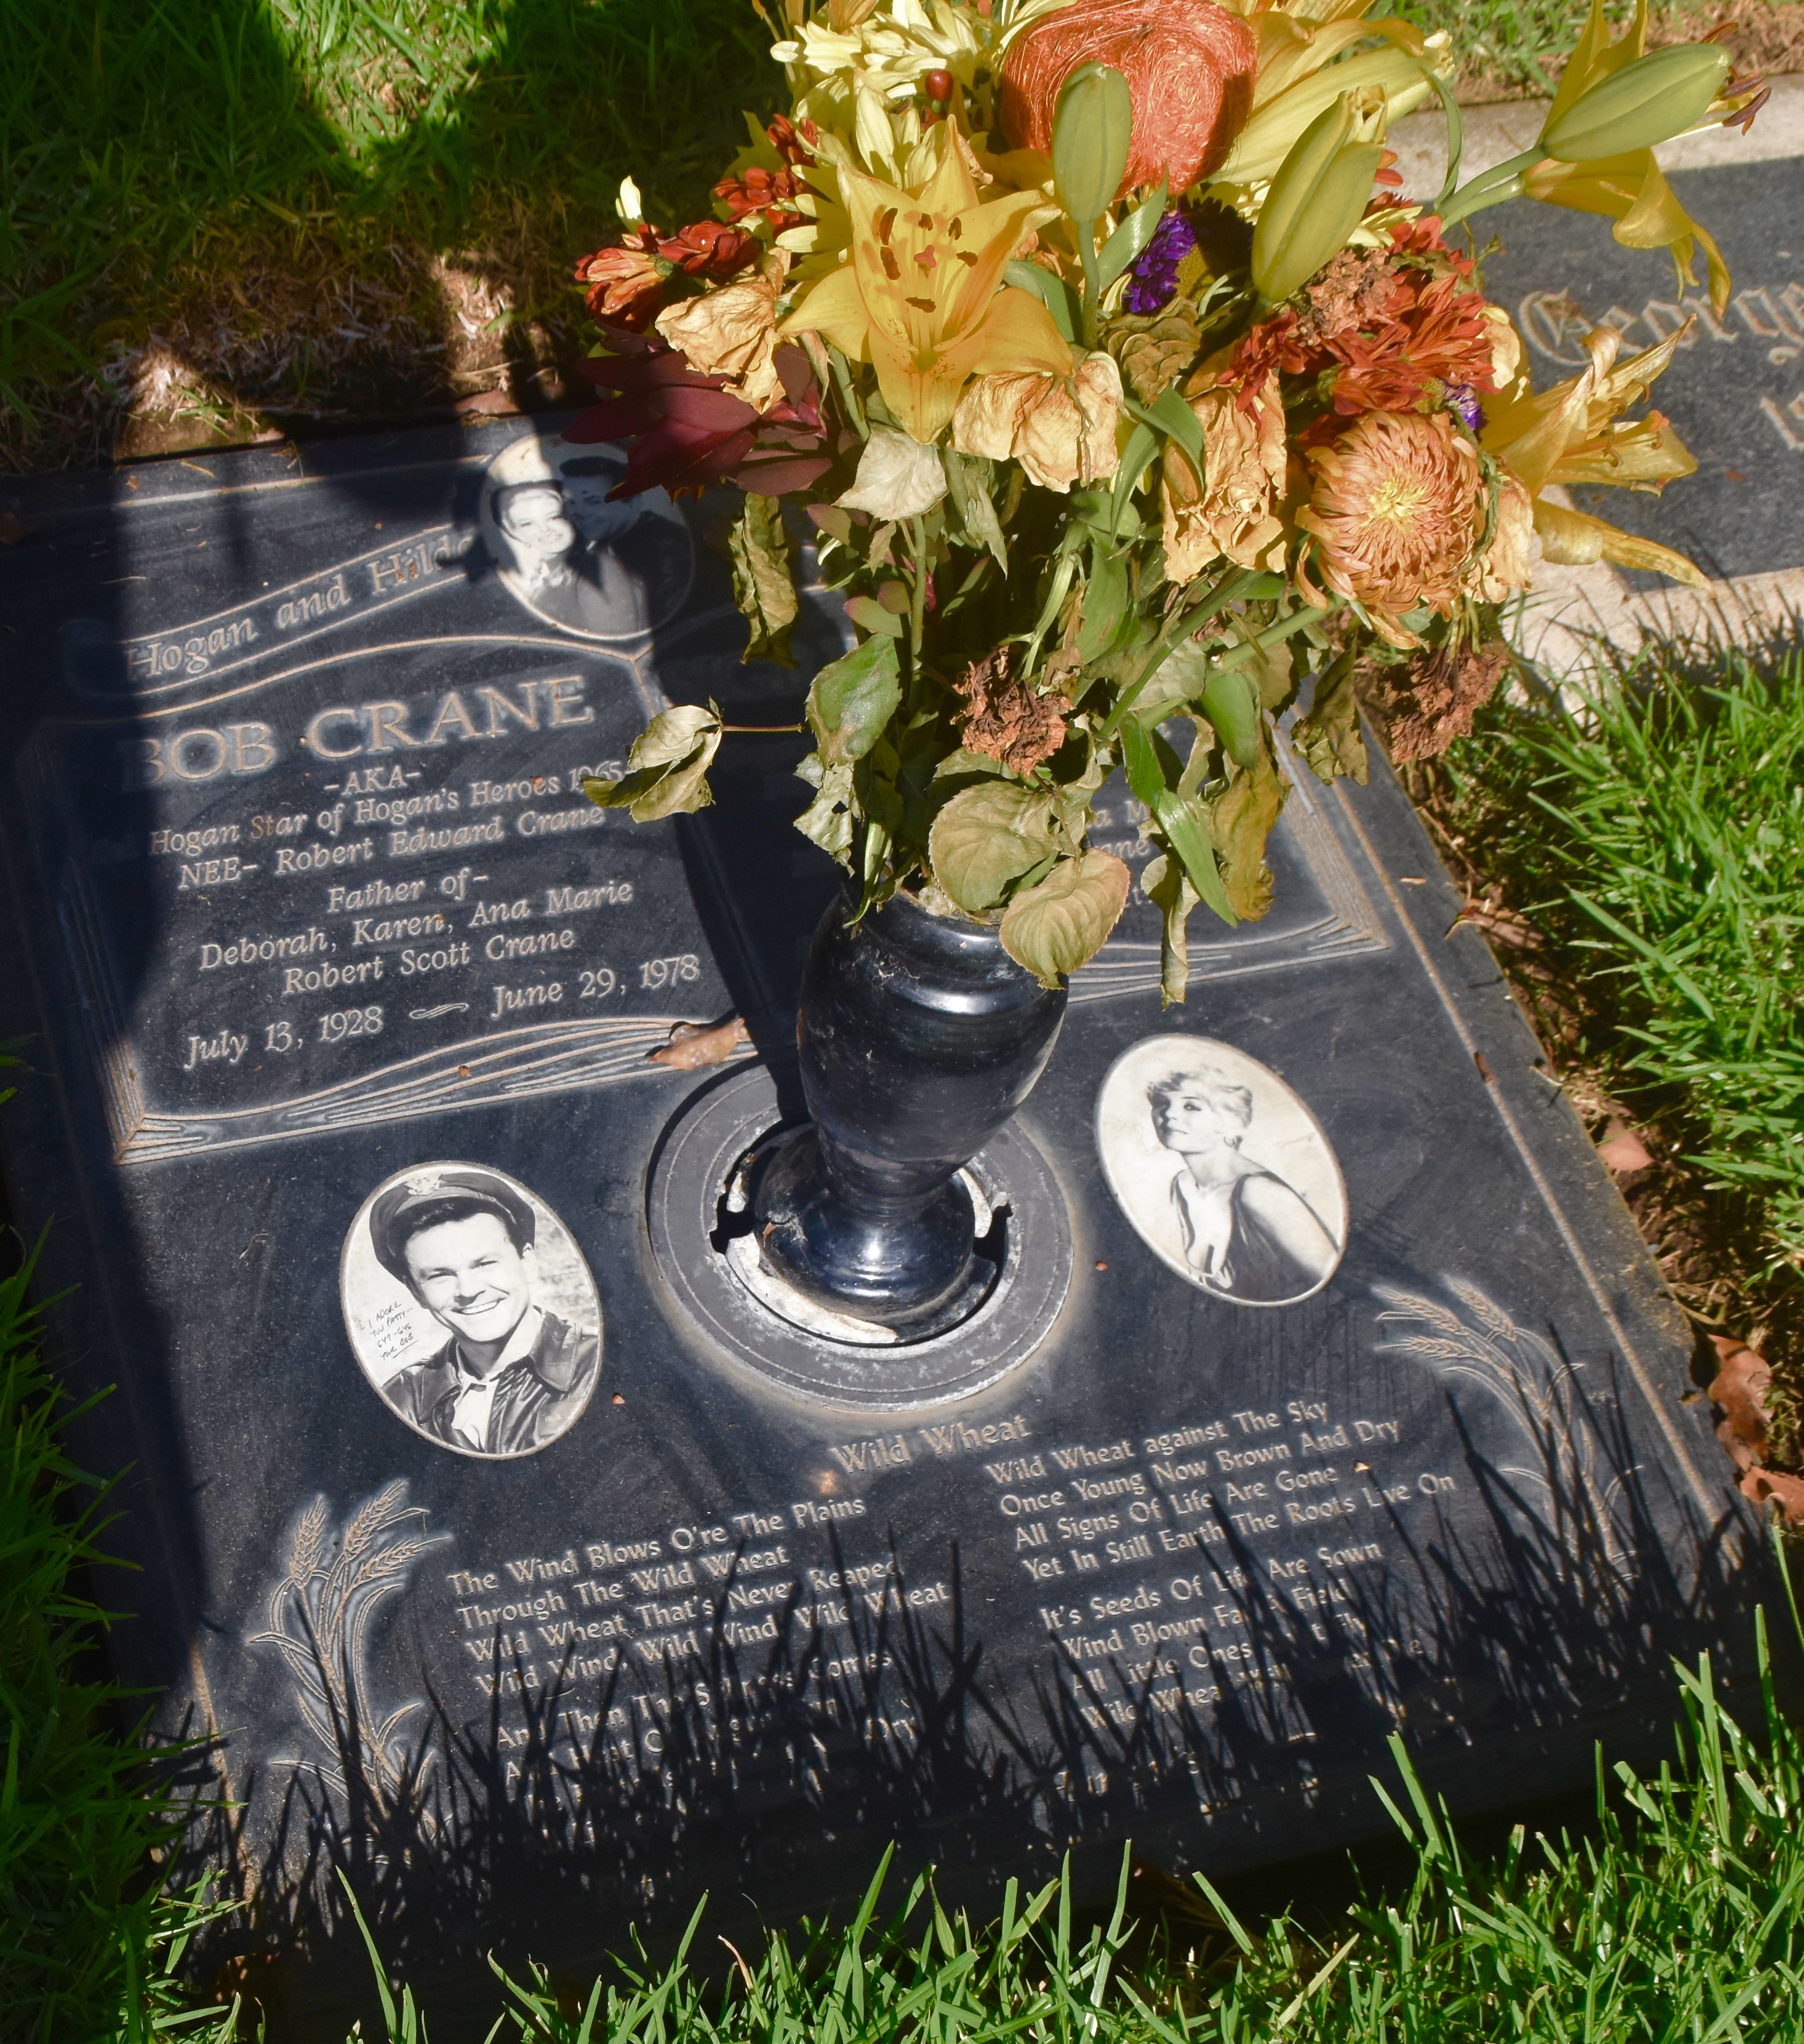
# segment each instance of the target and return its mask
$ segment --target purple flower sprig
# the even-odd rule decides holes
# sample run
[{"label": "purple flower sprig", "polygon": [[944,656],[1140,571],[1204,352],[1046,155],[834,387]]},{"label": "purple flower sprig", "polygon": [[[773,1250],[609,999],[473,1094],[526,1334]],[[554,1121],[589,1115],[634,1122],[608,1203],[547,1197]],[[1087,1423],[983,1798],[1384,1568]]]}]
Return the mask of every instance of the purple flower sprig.
[{"label": "purple flower sprig", "polygon": [[1485,422],[1484,412],[1476,390],[1470,384],[1459,383],[1443,386],[1443,402],[1469,430],[1476,432]]},{"label": "purple flower sprig", "polygon": [[1126,310],[1138,317],[1162,310],[1176,294],[1179,268],[1184,259],[1197,247],[1197,236],[1190,222],[1181,212],[1173,211],[1164,215],[1146,248],[1130,266],[1123,298]]}]

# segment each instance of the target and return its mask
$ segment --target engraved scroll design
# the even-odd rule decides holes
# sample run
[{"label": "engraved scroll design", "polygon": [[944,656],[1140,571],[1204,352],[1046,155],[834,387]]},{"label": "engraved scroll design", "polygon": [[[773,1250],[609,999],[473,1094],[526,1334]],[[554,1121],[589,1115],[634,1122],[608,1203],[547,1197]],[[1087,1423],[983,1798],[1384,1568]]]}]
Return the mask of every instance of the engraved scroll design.
[{"label": "engraved scroll design", "polygon": [[1428,1329],[1380,1344],[1382,1350],[1422,1358],[1445,1379],[1477,1386],[1509,1415],[1536,1454],[1538,1466],[1502,1465],[1497,1473],[1526,1487],[1573,1550],[1620,1583],[1629,1573],[1629,1551],[1623,1523],[1632,1468],[1609,1470],[1602,1464],[1595,1421],[1577,1381],[1577,1366],[1562,1358],[1539,1335],[1521,1328],[1477,1286],[1450,1276],[1443,1281],[1466,1310],[1463,1314],[1421,1293],[1383,1285],[1373,1288],[1387,1308],[1377,1316],[1380,1324],[1415,1323]]},{"label": "engraved scroll design", "polygon": [[374,1702],[370,1665],[371,1625],[382,1608],[406,1588],[415,1562],[447,1536],[424,1536],[424,1509],[406,1504],[407,1480],[398,1478],[362,1503],[336,1535],[328,1534],[329,1501],[319,1496],[303,1511],[290,1541],[286,1571],[270,1595],[267,1630],[251,1635],[249,1643],[274,1646],[286,1666],[302,1720],[328,1758],[303,1762],[342,1798],[371,1800],[386,1815],[409,1811],[420,1822],[430,1822],[417,1793],[432,1753],[409,1746],[403,1729],[424,1700],[411,1699],[383,1714]]}]

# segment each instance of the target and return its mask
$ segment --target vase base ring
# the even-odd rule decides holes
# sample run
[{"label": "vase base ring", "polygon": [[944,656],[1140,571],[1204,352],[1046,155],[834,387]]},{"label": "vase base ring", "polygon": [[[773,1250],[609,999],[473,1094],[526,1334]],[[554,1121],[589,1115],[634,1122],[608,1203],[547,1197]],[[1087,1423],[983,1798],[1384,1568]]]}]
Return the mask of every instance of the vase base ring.
[{"label": "vase base ring", "polygon": [[658,1270],[684,1314],[715,1350],[771,1385],[811,1400],[873,1411],[909,1412],[971,1397],[993,1386],[1030,1358],[1051,1330],[1069,1288],[1073,1250],[1065,1202],[1042,1155],[1018,1127],[1004,1128],[961,1174],[980,1223],[973,1277],[960,1295],[925,1325],[904,1332],[827,1311],[805,1297],[763,1262],[750,1226],[747,1189],[758,1164],[800,1132],[781,1124],[776,1086],[764,1066],[749,1067],[703,1093],[677,1119],[658,1151],[648,1186],[648,1228]]}]

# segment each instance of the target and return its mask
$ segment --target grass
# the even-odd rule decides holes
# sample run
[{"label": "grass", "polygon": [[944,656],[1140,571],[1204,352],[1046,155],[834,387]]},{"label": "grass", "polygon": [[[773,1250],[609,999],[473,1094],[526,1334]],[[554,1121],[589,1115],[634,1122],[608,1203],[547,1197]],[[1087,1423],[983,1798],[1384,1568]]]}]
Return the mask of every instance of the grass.
[{"label": "grass", "polygon": [[[739,108],[770,102],[781,79],[765,55],[767,37],[744,0],[90,0],[83,6],[0,2],[0,403],[12,412],[10,451],[16,463],[83,451],[70,438],[71,389],[163,324],[182,336],[221,317],[247,331],[284,322],[313,342],[314,372],[286,358],[277,386],[223,394],[300,405],[344,398],[329,372],[344,358],[340,300],[359,282],[407,286],[413,332],[400,338],[418,402],[443,383],[424,348],[446,344],[448,309],[433,302],[435,259],[464,256],[501,303],[489,323],[527,323],[570,306],[570,263],[611,231],[619,179],[634,170],[654,209],[674,219],[704,213],[719,159],[741,130]],[[247,273],[262,287],[233,292]]]},{"label": "grass", "polygon": [[0,2034],[28,2008],[43,2038],[105,2035],[161,1928],[143,1879],[147,1854],[167,1834],[167,1821],[155,1799],[140,1794],[144,1758],[119,1735],[136,1713],[131,1700],[94,1672],[94,1642],[105,1619],[79,1588],[84,1572],[98,1560],[105,1490],[69,1461],[60,1439],[68,1420],[35,1351],[36,1319],[25,1303],[33,1268],[29,1258],[0,1285],[0,1727],[4,1737],[3,1785],[0,1785]]},{"label": "grass", "polygon": [[[613,230],[612,202],[623,174],[637,176],[654,216],[674,224],[708,213],[709,186],[742,133],[739,110],[775,105],[781,82],[749,0],[0,0],[0,464],[29,468],[106,458],[122,415],[163,413],[228,438],[246,439],[263,420],[413,410],[531,373],[570,353],[578,318],[570,264]],[[1486,92],[1544,90],[1578,33],[1585,0],[1398,0],[1425,26],[1451,28]],[[1694,31],[1707,0],[1670,0],[1667,10]]]},{"label": "grass", "polygon": [[1760,1245],[1770,1269],[1794,1275],[1804,1264],[1804,643],[1795,638],[1760,649],[1656,653],[1620,667],[1581,708],[1501,706],[1450,758],[1451,818],[1477,866],[1504,879],[1511,903],[1565,958],[1579,1003],[1568,1005],[1576,1051],[1649,1120],[1677,1110],[1692,1162],[1714,1186],[1758,1207]]},{"label": "grass", "polygon": [[[850,1926],[793,1941],[776,1934],[712,1992],[681,1951],[666,1969],[560,1991],[543,1974],[505,1983],[509,2008],[492,2037],[568,2044],[767,2044],[806,2037],[834,2044],[1792,2044],[1804,2002],[1804,1844],[1795,1819],[1804,1786],[1804,1748],[1774,1692],[1761,1631],[1765,1719],[1752,1737],[1721,1709],[1706,1665],[1680,1673],[1683,1713],[1672,1760],[1651,1779],[1600,1763],[1596,1823],[1584,1838],[1513,1834],[1499,1856],[1473,1863],[1416,1781],[1398,1741],[1391,1788],[1374,1783],[1412,1852],[1414,1876],[1395,1889],[1365,1892],[1339,1923],[1308,1936],[1288,1916],[1249,1928],[1206,1881],[1195,1884],[1188,1908],[1151,1927],[1130,1922],[1127,1866],[1111,1919],[1075,1931],[1069,1888],[1057,1881],[1029,1897],[1010,1886],[1000,1921],[976,1927],[919,1888],[885,1924],[879,1922],[881,1870]],[[409,1996],[382,1983],[387,2037],[410,2041],[424,2034]]]}]

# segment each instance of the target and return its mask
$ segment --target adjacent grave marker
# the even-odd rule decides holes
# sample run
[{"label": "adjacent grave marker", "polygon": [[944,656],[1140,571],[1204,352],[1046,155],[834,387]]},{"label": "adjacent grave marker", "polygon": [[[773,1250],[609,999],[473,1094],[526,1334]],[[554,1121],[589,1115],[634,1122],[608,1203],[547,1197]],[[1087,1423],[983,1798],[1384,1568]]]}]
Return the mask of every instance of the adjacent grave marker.
[{"label": "adjacent grave marker", "polygon": [[[1698,471],[1660,498],[1615,488],[1573,491],[1579,507],[1687,553],[1715,580],[1804,568],[1804,525],[1798,513],[1804,435],[1804,157],[1675,173],[1671,182],[1683,203],[1716,236],[1734,281],[1728,307],[1719,317],[1704,289],[1683,290],[1665,252],[1627,248],[1614,240],[1608,221],[1521,200],[1476,217],[1476,238],[1502,244],[1484,263],[1487,293],[1508,309],[1528,345],[1529,363],[1539,386],[1578,374],[1587,364],[1581,336],[1599,324],[1621,328],[1627,355],[1687,328],[1671,367],[1652,388],[1649,404],[1671,417],[1698,464]],[[1707,282],[1702,248],[1694,266],[1701,287]],[[1633,574],[1637,586],[1654,587],[1660,578]]]},{"label": "adjacent grave marker", "polygon": [[[488,1947],[573,1963],[715,1891],[809,1907],[859,1889],[891,1838],[959,1879],[1050,1869],[1067,1844],[1222,1871],[1380,1828],[1368,1778],[1400,1729],[1431,1784],[1465,1808],[1589,1781],[1594,1742],[1664,1736],[1669,1655],[1741,1644],[1744,1527],[1688,1381],[1687,1332],[1562,1097],[1396,788],[1295,787],[1274,850],[1278,905],[1266,923],[1199,935],[1189,1007],[1160,1013],[1157,912],[1140,900],[1079,982],[1052,1069],[978,1177],[1016,1273],[958,1354],[853,1350],[843,1399],[792,1370],[732,1270],[731,1188],[697,1133],[781,1115],[800,956],[833,877],[786,821],[804,797],[787,738],[730,741],[714,810],[649,828],[585,804],[579,778],[617,763],[649,709],[715,695],[739,722],[790,720],[797,679],[735,663],[742,632],[701,509],[608,504],[609,465],[526,424],[214,458],[33,492],[26,540],[6,551],[5,1025],[29,1060],[3,1126],[14,1211],[29,1234],[48,1220],[63,1353],[83,1381],[117,1381],[90,1451],[132,1467],[124,1665],[205,1732],[236,1808],[214,1841],[267,1937],[303,1927],[318,2007],[363,1968],[326,1869],[349,1867],[390,1964],[425,1973]],[[647,1062],[673,1024],[740,1011],[770,1061],[696,1074]],[[1207,1157],[1227,1143],[1260,1166],[1259,1226],[1211,1201]],[[1111,849],[1146,856],[1125,795],[1100,815]],[[486,1393],[459,1376],[455,1342],[509,1364]],[[819,601],[804,634],[818,658],[837,629]]]}]

